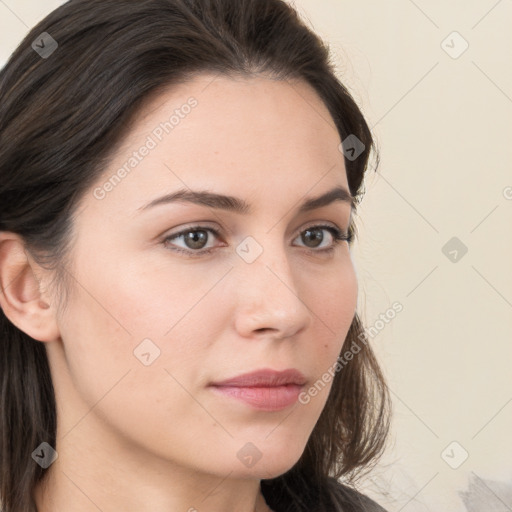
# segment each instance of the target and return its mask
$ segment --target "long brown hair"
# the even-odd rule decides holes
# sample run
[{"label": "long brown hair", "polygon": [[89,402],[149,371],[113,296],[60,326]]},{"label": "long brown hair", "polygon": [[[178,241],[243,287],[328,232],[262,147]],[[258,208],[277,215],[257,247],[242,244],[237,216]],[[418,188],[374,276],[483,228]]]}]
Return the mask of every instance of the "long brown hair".
[{"label": "long brown hair", "polygon": [[[62,304],[67,289],[66,274],[72,238],[73,218],[77,204],[104,170],[106,163],[149,97],[200,72],[247,75],[266,73],[280,80],[299,79],[309,83],[327,106],[342,140],[353,134],[365,148],[357,158],[344,156],[349,188],[358,202],[362,196],[363,179],[374,145],[368,125],[347,89],[337,79],[327,46],[303,23],[294,8],[281,0],[70,0],[37,24],[20,43],[0,73],[0,230],[19,234],[38,263],[54,270],[57,285],[62,286]],[[329,398],[299,460],[286,474],[261,482],[262,491],[271,508],[281,511],[303,511],[364,510],[335,484],[335,478],[351,482],[381,456],[388,436],[391,404],[387,386],[357,313],[349,330],[342,353],[356,341],[362,349],[342,370],[335,372]],[[0,497],[3,512],[36,512],[33,490],[46,473],[33,459],[31,453],[43,442],[56,446],[56,404],[45,345],[15,327],[0,308]]]}]

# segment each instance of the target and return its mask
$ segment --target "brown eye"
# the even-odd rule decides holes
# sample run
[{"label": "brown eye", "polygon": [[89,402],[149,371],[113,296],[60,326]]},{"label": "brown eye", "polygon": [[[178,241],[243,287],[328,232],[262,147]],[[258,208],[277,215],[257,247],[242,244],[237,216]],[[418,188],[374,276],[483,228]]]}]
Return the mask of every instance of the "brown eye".
[{"label": "brown eye", "polygon": [[334,250],[335,246],[342,241],[351,242],[352,236],[344,233],[337,228],[329,225],[317,225],[315,226],[311,226],[301,232],[300,237],[306,247],[314,249],[319,248],[325,238],[323,232],[328,230],[334,240],[330,246],[316,250],[312,252],[328,252]]},{"label": "brown eye", "polygon": [[[213,228],[198,226],[194,227],[188,228],[179,232],[166,237],[162,242],[166,245],[173,245],[172,250],[190,255],[193,257],[212,252],[213,248],[204,249],[209,238],[207,233],[213,233],[215,237],[219,237],[219,232]],[[185,247],[177,246],[169,243],[171,242],[178,239],[182,239]]]},{"label": "brown eye", "polygon": [[324,238],[321,228],[309,228],[302,233],[301,239],[307,244],[312,243],[312,247],[314,248],[321,244]]},{"label": "brown eye", "polygon": [[[215,238],[219,238],[220,234],[217,230],[204,226],[193,226],[171,235],[167,237],[163,240],[164,245],[168,246],[172,250],[186,255],[190,257],[199,257],[211,253],[215,250],[215,246],[206,247],[209,240],[208,233],[212,233]],[[300,232],[296,239],[300,238],[304,247],[308,249],[313,253],[325,254],[334,250],[337,244],[343,241],[351,242],[352,236],[344,233],[339,229],[330,225],[313,225]],[[332,240],[326,247],[322,247],[322,243],[326,240],[325,231],[330,233]],[[175,241],[181,239],[183,246],[176,245]]]},{"label": "brown eye", "polygon": [[196,230],[192,231],[189,231],[182,235],[184,241],[188,248],[193,249],[203,249],[208,239],[208,237],[205,230]]}]

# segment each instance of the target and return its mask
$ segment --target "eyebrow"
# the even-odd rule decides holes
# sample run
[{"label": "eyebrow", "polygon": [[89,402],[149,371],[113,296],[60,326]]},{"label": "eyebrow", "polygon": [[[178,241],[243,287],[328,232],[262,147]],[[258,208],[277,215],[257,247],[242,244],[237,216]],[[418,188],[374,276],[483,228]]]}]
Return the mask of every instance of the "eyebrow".
[{"label": "eyebrow", "polygon": [[[176,191],[157,198],[138,208],[139,211],[144,211],[159,205],[182,201],[209,207],[233,212],[246,215],[251,213],[251,206],[245,200],[232,196],[219,194],[201,190],[197,191],[182,189]],[[350,205],[352,209],[355,209],[355,202],[354,198],[345,187],[336,187],[319,196],[308,199],[302,203],[298,211],[299,215],[300,214],[326,206],[336,201],[341,201]]]}]

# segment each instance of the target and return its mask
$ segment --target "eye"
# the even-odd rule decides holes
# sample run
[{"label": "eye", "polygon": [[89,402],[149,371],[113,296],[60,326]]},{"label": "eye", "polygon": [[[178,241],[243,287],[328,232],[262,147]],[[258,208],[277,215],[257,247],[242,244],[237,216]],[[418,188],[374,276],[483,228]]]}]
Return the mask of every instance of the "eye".
[{"label": "eye", "polygon": [[343,241],[351,242],[352,238],[352,234],[344,234],[339,228],[329,225],[315,225],[309,227],[302,231],[299,237],[307,244],[311,243],[313,245],[305,245],[309,248],[317,249],[325,239],[325,237],[322,232],[327,231],[329,232],[333,240],[332,244],[328,244],[328,246],[312,252],[329,252],[333,250],[337,244]]},{"label": "eye", "polygon": [[[208,233],[212,233],[217,239],[220,235],[219,231],[213,228],[204,226],[193,226],[167,237],[163,240],[164,246],[169,246],[172,251],[184,254],[189,257],[199,257],[211,253],[216,247],[210,247],[205,249],[209,238]],[[353,237],[351,233],[345,233],[333,225],[314,225],[302,230],[294,240],[300,239],[310,253],[328,253],[333,251],[340,242],[344,241],[351,242]],[[333,242],[322,247],[322,243],[327,239],[323,233],[327,230]],[[169,242],[180,240],[181,238],[186,247],[181,247]]]},{"label": "eye", "polygon": [[175,247],[171,247],[171,250],[181,253],[184,253],[192,257],[194,257],[205,254],[210,253],[213,248],[203,249],[208,238],[207,233],[212,233],[218,238],[220,234],[217,230],[209,227],[201,226],[193,226],[195,227],[190,227],[177,233],[165,238],[164,243],[168,246],[168,242],[182,238],[186,245],[186,248]]}]

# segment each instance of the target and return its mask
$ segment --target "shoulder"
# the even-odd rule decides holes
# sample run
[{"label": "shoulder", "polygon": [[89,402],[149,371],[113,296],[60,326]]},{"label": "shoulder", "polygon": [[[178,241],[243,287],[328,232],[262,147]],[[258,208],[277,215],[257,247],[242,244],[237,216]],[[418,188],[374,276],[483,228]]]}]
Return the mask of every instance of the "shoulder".
[{"label": "shoulder", "polygon": [[349,512],[389,512],[372,499],[353,488],[347,485],[342,483],[331,477],[328,481],[330,490],[334,495],[338,503],[345,506]]}]

